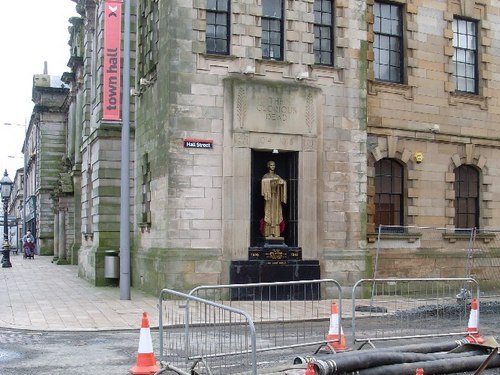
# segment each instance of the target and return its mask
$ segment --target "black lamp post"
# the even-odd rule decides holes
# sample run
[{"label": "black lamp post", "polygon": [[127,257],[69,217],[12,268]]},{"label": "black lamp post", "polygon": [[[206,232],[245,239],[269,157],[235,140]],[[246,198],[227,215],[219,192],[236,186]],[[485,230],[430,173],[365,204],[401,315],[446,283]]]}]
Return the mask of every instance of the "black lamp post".
[{"label": "black lamp post", "polygon": [[10,260],[10,249],[8,237],[8,205],[13,183],[8,176],[7,170],[5,170],[3,178],[0,180],[1,190],[1,196],[3,204],[4,218],[4,234],[3,251],[2,268],[7,268],[12,267]]}]

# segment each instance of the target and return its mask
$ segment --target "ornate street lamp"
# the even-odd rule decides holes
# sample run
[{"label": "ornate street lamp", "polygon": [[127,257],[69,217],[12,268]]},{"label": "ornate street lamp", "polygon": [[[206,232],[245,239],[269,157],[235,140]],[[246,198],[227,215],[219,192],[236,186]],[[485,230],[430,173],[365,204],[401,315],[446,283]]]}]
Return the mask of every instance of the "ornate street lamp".
[{"label": "ornate street lamp", "polygon": [[8,176],[7,170],[5,170],[3,178],[0,180],[1,190],[1,196],[3,204],[4,218],[4,234],[3,251],[2,268],[7,268],[12,267],[10,260],[10,249],[8,237],[8,205],[10,197],[12,191],[12,187],[13,183]]}]

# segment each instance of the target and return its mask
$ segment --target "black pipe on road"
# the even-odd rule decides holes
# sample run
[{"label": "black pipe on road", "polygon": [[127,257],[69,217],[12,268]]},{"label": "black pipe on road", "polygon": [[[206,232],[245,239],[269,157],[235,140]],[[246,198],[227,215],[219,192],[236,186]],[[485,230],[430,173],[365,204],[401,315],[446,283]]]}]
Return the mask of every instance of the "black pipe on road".
[{"label": "black pipe on road", "polygon": [[351,355],[347,356],[337,355],[314,360],[315,371],[319,375],[325,375],[342,374],[348,372],[395,364],[401,364],[408,363],[433,361],[447,358],[459,361],[464,357],[477,356],[486,353],[482,350],[477,350],[460,353],[447,353],[443,352],[437,353],[427,353],[399,352],[383,350],[379,351],[365,351],[357,352],[357,355]]},{"label": "black pipe on road", "polygon": [[[419,368],[423,368],[426,375],[457,373],[467,371],[475,371],[488,357],[488,355],[480,355],[478,356],[448,359],[442,359],[431,361],[427,361],[380,366],[372,368],[356,371],[356,375],[415,375],[416,369]],[[490,368],[500,367],[500,356],[498,356],[492,360],[488,366]]]},{"label": "black pipe on road", "polygon": [[314,354],[310,356],[297,356],[294,360],[293,364],[302,364],[307,362],[309,358],[320,359],[333,359],[342,358],[357,357],[366,353],[383,352],[400,352],[423,353],[427,353],[448,352],[469,343],[467,340],[456,340],[454,341],[449,341],[434,343],[426,343],[402,345],[394,347],[382,348],[376,348],[370,349],[336,353],[324,352],[318,354]]}]

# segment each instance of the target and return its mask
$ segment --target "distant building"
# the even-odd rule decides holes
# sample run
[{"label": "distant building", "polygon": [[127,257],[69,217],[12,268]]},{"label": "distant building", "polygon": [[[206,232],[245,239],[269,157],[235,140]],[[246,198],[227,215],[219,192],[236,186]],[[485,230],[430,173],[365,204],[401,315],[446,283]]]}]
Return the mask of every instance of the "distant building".
[{"label": "distant building", "polygon": [[9,209],[8,215],[15,219],[9,223],[10,230],[9,233],[10,246],[15,248],[17,250],[21,248],[21,241],[23,230],[23,205],[24,169],[22,168],[17,170],[13,180],[12,190],[9,203],[8,205]]},{"label": "distant building", "polygon": [[64,169],[64,158],[66,147],[66,134],[67,112],[66,104],[68,99],[69,88],[58,77],[45,74],[38,74],[33,77],[32,99],[34,103],[33,112],[27,130],[23,148],[23,152],[26,162],[26,170],[25,181],[27,194],[25,204],[26,231],[30,230],[35,237],[37,248],[41,255],[58,255],[54,251],[54,216],[59,210],[54,200],[54,194],[58,184],[59,175]]}]

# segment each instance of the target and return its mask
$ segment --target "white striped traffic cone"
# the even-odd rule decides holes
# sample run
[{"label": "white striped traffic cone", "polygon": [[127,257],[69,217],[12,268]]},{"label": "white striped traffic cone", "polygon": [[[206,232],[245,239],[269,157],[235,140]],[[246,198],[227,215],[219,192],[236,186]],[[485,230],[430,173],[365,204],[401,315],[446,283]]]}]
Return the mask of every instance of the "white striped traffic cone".
[{"label": "white striped traffic cone", "polygon": [[[337,306],[335,302],[332,302],[331,306],[331,310],[329,331],[326,339],[328,342],[328,346],[333,352],[343,351],[347,350],[346,342],[343,330],[340,324],[340,321]],[[339,335],[339,324],[340,326],[340,338]]]},{"label": "white striped traffic cone", "polygon": [[129,370],[130,373],[134,375],[150,375],[154,374],[160,370],[160,368],[156,361],[153,351],[150,329],[149,321],[147,312],[143,312],[140,335],[137,358],[136,359],[136,365]]},{"label": "white striped traffic cone", "polygon": [[477,301],[474,297],[471,302],[471,309],[470,314],[467,331],[468,333],[466,340],[470,342],[470,343],[483,344],[485,341],[479,333],[479,316],[478,305]]}]

